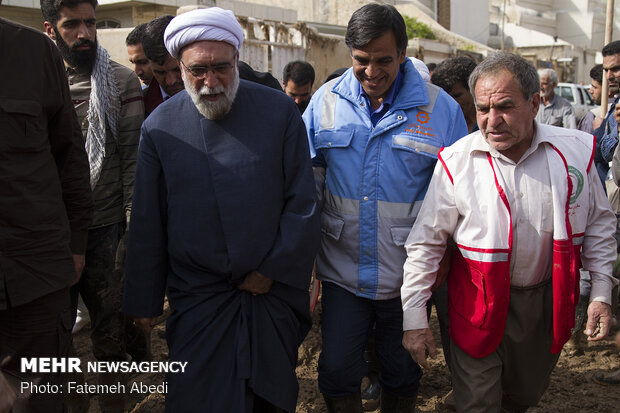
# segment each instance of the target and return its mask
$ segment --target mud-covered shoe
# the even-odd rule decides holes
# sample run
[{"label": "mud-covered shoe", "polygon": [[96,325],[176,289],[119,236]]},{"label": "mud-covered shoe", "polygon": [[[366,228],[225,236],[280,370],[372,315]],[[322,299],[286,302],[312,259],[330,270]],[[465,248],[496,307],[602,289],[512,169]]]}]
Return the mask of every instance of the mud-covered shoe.
[{"label": "mud-covered shoe", "polygon": [[362,403],[364,411],[374,411],[380,406],[381,387],[377,379],[371,380],[366,378],[362,381],[367,383],[367,385],[362,387],[364,388],[361,394]]},{"label": "mud-covered shoe", "polygon": [[454,397],[454,393],[452,389],[446,394],[443,399],[443,406],[446,408],[451,411],[456,411],[456,405]]},{"label": "mud-covered shoe", "polygon": [[583,345],[581,338],[582,333],[579,331],[573,334],[564,346],[564,350],[567,355],[572,357],[579,356],[584,354]]},{"label": "mud-covered shoe", "polygon": [[595,373],[593,377],[592,376],[593,381],[599,384],[604,385],[620,385],[620,369],[618,369],[611,373],[607,373],[599,372]]}]

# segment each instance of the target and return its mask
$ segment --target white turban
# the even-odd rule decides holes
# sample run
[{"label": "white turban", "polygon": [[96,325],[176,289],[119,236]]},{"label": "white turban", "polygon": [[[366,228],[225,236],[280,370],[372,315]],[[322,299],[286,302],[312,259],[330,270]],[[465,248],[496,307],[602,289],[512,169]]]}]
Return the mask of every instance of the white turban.
[{"label": "white turban", "polygon": [[408,57],[412,62],[414,66],[422,78],[425,82],[430,82],[431,78],[430,76],[430,72],[428,68],[424,62],[414,57]]},{"label": "white turban", "polygon": [[164,41],[167,51],[175,58],[179,58],[179,51],[185,46],[192,43],[205,40],[222,41],[229,43],[238,51],[243,42],[243,30],[232,11],[214,7],[205,9],[197,9],[177,16],[171,20],[166,29],[164,35]]}]

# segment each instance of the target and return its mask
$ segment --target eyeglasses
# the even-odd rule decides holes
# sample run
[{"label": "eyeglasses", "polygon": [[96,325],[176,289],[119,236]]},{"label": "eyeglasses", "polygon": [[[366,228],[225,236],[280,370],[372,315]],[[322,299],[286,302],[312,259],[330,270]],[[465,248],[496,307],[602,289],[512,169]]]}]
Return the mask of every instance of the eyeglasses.
[{"label": "eyeglasses", "polygon": [[204,79],[207,75],[209,71],[212,71],[216,77],[222,77],[228,75],[234,65],[234,61],[237,55],[235,55],[232,60],[228,62],[219,63],[214,65],[208,66],[195,66],[187,67],[181,59],[180,61],[184,68],[194,77],[198,79]]}]

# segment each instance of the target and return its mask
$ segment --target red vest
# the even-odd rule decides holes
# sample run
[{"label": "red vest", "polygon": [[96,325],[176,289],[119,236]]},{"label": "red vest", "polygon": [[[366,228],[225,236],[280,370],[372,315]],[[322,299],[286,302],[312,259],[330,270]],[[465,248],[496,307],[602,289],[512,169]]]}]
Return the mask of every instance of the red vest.
[{"label": "red vest", "polygon": [[[452,147],[439,153],[440,161],[455,186],[455,194],[466,198],[468,194],[475,194],[487,208],[485,214],[473,213],[463,221],[474,228],[482,228],[476,241],[480,246],[481,240],[493,244],[498,248],[477,248],[472,246],[470,231],[466,236],[455,230],[454,238],[458,247],[454,254],[448,283],[449,299],[450,334],[452,339],[463,351],[475,358],[485,357],[494,351],[502,341],[508,310],[510,291],[510,259],[512,248],[512,223],[509,203],[495,170],[493,158],[487,152],[486,161],[479,156],[476,160],[466,151],[452,151]],[[580,250],[587,220],[588,193],[587,174],[592,164],[594,144],[591,139],[587,143],[580,134],[579,145],[575,145],[575,140],[565,137],[546,136],[546,149],[554,196],[554,216],[554,221],[565,223],[559,228],[554,228],[552,281],[553,285],[553,334],[552,353],[558,353],[570,336],[570,331],[574,324],[574,310],[579,297],[579,286]],[[573,181],[575,173],[583,178],[578,184],[582,186],[577,192],[573,191]],[[591,152],[590,160],[583,156],[584,145]],[[539,133],[551,132],[538,125]],[[476,180],[470,178],[476,173]]]}]

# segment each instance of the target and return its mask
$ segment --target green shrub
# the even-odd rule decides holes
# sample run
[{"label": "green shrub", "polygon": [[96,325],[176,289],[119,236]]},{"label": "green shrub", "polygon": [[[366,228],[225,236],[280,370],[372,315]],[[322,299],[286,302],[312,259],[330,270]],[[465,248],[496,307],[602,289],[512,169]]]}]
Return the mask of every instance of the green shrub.
[{"label": "green shrub", "polygon": [[430,39],[434,40],[436,38],[433,32],[429,26],[424,23],[418,21],[416,18],[405,15],[403,17],[405,22],[408,39],[411,39],[415,37],[420,38]]}]

